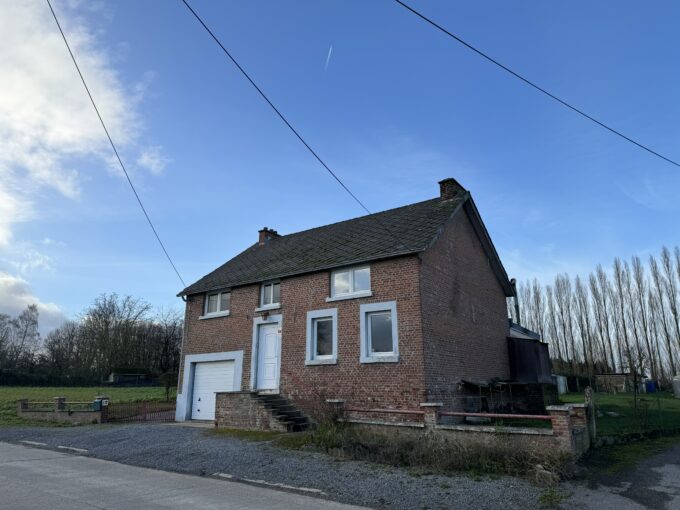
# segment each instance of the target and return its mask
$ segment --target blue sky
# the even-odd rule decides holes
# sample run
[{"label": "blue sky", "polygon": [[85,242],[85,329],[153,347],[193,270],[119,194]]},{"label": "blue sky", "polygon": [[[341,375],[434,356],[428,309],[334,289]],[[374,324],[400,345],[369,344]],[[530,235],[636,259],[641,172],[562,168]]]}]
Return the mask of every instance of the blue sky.
[{"label": "blue sky", "polygon": [[[193,6],[321,156],[373,212],[435,197],[438,180],[451,176],[470,189],[509,274],[521,280],[536,277],[548,282],[558,271],[584,275],[598,263],[609,265],[615,256],[647,255],[678,241],[680,170],[632,146],[544,97],[429,27],[390,0],[361,1],[213,2],[194,0]],[[190,283],[253,243],[264,225],[288,233],[356,216],[363,213],[299,143],[224,56],[179,1],[54,2],[93,91],[148,210],[186,282]],[[109,151],[44,2],[20,6],[3,0],[0,65],[17,79],[0,84],[0,135],[10,133],[0,165],[0,283],[0,312],[11,312],[32,299],[42,304],[50,325],[78,313],[102,292],[131,293],[159,307],[182,307],[175,294],[182,288],[160,251]],[[670,157],[678,159],[680,71],[676,65],[680,36],[676,28],[680,7],[676,2],[453,2],[413,0],[412,4],[463,38],[558,95]]]}]

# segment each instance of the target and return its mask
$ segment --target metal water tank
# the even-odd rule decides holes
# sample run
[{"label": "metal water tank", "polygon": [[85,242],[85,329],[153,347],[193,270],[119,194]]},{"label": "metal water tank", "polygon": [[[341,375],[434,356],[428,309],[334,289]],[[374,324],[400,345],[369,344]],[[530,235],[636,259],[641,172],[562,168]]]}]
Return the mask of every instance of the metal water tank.
[{"label": "metal water tank", "polygon": [[680,398],[680,375],[676,375],[673,380],[673,386],[674,394],[676,398]]}]

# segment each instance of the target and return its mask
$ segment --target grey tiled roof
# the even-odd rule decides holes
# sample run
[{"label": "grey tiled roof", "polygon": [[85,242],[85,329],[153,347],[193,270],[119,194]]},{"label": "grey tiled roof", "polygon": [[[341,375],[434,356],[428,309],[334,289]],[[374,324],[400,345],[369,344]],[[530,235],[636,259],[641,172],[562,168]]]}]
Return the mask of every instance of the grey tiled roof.
[{"label": "grey tiled roof", "polygon": [[221,288],[226,288],[278,278],[423,251],[427,248],[456,209],[468,199],[469,193],[462,193],[448,200],[437,198],[369,215],[271,239],[263,246],[255,244],[182,291],[178,295],[188,295]]}]

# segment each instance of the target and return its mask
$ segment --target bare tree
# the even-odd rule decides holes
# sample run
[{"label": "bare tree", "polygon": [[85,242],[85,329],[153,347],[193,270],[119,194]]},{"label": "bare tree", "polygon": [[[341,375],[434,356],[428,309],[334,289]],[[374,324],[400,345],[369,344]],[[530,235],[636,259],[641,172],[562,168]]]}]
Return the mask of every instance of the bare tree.
[{"label": "bare tree", "polygon": [[651,290],[653,297],[650,305],[656,319],[654,322],[658,331],[663,334],[669,366],[669,375],[670,377],[676,368],[676,361],[674,353],[675,349],[673,338],[672,325],[667,309],[666,289],[663,276],[655,257],[651,256],[649,261],[652,279]]},{"label": "bare tree", "polygon": [[580,333],[580,342],[582,346],[583,357],[587,370],[587,374],[591,385],[594,373],[595,357],[593,337],[591,325],[590,300],[587,289],[583,284],[578,275],[575,280],[574,289],[574,305],[578,326]]},{"label": "bare tree", "polygon": [[649,370],[651,377],[667,384],[679,368],[680,332],[680,247],[672,251],[665,247],[661,250],[660,263],[653,255],[649,259],[649,272],[638,256],[631,257],[630,262],[615,258],[610,278],[600,264],[593,273],[589,274],[587,286],[578,276],[573,280],[566,274],[557,275],[552,285],[543,286],[536,280],[523,284],[518,293],[522,306],[522,321],[528,327],[535,330],[549,343],[556,370],[590,377],[597,371],[635,371],[636,377]]}]

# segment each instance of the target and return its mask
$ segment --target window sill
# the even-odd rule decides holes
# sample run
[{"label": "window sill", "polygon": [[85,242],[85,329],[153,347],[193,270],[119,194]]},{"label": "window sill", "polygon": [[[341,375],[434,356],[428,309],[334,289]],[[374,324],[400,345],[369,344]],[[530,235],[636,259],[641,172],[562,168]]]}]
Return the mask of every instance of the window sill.
[{"label": "window sill", "polygon": [[372,291],[363,291],[365,292],[360,292],[349,294],[344,294],[339,296],[331,297],[326,297],[326,302],[331,302],[344,300],[360,298],[367,297],[372,297],[373,295]]},{"label": "window sill", "polygon": [[273,310],[277,310],[281,308],[280,302],[276,304],[263,306],[255,309],[255,312],[269,311]]},{"label": "window sill", "polygon": [[311,360],[307,359],[304,364],[308,366],[321,365],[332,365],[337,364],[337,358],[328,358],[326,359],[315,359]]},{"label": "window sill", "polygon": [[201,320],[216,318],[221,317],[226,317],[230,315],[230,311],[227,311],[223,312],[219,312],[210,314],[206,314],[198,317],[198,319]]},{"label": "window sill", "polygon": [[361,357],[360,360],[361,363],[395,363],[399,362],[399,354],[392,354],[394,355],[377,356],[365,357]]}]

